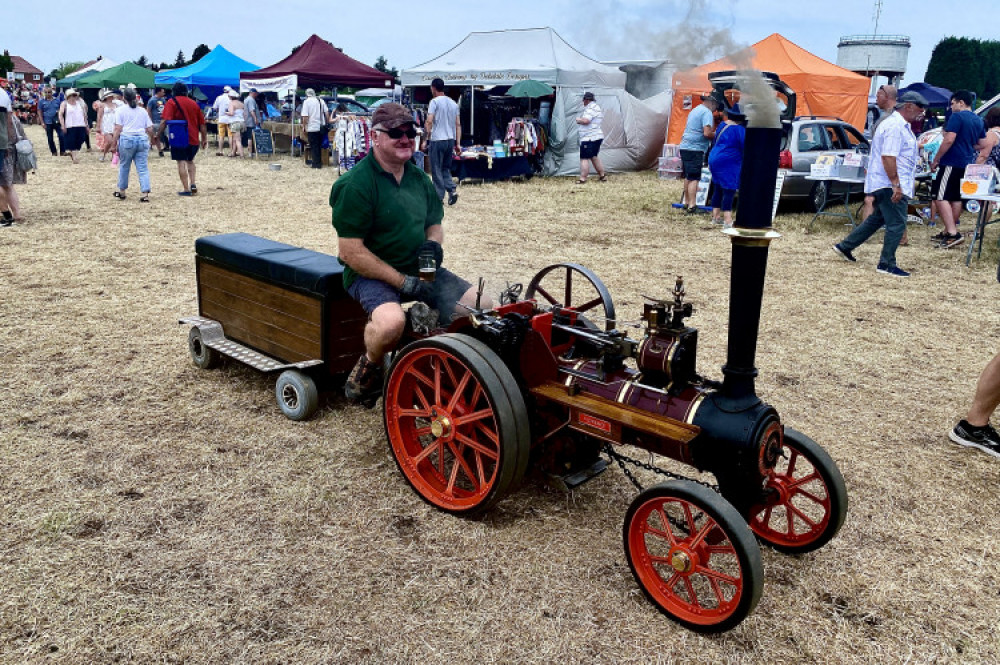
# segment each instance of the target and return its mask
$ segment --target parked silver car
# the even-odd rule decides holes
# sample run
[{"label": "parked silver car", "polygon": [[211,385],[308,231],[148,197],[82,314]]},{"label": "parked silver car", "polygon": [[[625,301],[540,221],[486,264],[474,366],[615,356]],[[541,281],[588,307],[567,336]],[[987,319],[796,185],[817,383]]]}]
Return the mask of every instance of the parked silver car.
[{"label": "parked silver car", "polygon": [[[844,154],[852,152],[868,153],[870,145],[860,131],[850,124],[837,118],[814,116],[799,116],[794,119],[785,131],[779,163],[780,168],[787,170],[781,193],[781,199],[804,200],[812,211],[819,211],[826,203],[833,186],[839,191],[847,184],[836,182],[810,180],[806,178],[820,153],[831,153]],[[863,184],[850,185],[852,193],[863,194]]]}]

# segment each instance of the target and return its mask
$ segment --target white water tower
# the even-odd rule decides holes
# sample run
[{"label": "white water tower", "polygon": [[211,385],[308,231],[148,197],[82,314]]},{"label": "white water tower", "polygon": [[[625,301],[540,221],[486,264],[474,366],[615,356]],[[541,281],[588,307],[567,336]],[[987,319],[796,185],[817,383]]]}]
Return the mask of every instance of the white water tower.
[{"label": "white water tower", "polygon": [[874,27],[873,34],[863,35],[853,35],[841,37],[838,46],[837,65],[865,76],[872,77],[872,95],[877,84],[877,77],[882,76],[887,78],[889,83],[898,87],[900,80],[905,72],[910,44],[909,36],[879,34],[878,28],[882,7],[882,0],[876,0],[873,15]]}]

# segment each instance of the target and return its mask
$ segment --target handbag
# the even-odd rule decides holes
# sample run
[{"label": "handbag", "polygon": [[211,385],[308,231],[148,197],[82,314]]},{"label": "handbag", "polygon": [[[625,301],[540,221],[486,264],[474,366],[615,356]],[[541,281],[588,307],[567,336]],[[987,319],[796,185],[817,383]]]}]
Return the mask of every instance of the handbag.
[{"label": "handbag", "polygon": [[185,148],[189,146],[188,122],[183,116],[183,112],[175,97],[170,100],[174,102],[182,116],[181,120],[166,120],[166,129],[170,148]]},{"label": "handbag", "polygon": [[24,172],[37,170],[37,159],[31,141],[25,138],[18,141],[15,145],[17,156],[17,166],[19,170]]}]

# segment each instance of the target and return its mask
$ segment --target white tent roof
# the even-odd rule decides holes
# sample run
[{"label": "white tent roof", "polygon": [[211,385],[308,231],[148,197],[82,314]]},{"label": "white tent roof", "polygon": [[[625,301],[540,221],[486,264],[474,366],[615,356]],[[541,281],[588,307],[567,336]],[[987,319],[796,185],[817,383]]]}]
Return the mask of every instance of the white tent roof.
[{"label": "white tent roof", "polygon": [[435,59],[401,72],[401,83],[405,86],[428,86],[434,78],[441,77],[447,85],[511,85],[519,80],[530,79],[544,82],[555,87],[568,86],[587,88],[624,88],[627,75],[616,68],[603,65],[583,55],[567,43],[551,27],[487,32],[473,32],[452,49]]},{"label": "white tent roof", "polygon": [[96,71],[104,71],[120,64],[108,58],[99,55],[99,58],[93,63],[86,67],[83,67],[67,75],[66,78],[80,74]]}]

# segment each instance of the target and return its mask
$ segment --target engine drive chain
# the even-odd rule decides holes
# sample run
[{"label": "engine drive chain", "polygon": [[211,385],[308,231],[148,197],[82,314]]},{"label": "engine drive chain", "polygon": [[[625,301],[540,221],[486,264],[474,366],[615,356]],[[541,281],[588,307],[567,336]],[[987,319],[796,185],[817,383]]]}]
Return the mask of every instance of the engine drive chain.
[{"label": "engine drive chain", "polygon": [[641,461],[616,452],[612,444],[606,442],[602,451],[607,454],[609,458],[617,462],[625,475],[640,493],[644,489],[636,477],[626,465],[629,464],[666,477],[673,479],[690,481],[706,487],[718,493],[719,489],[718,485],[711,484],[692,478],[663,469],[652,464]]}]

